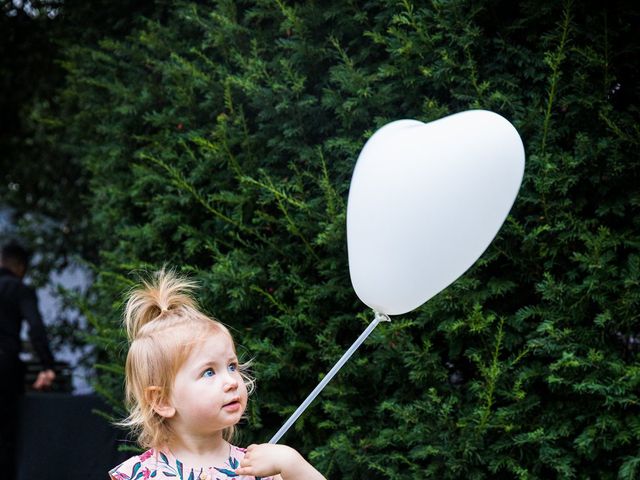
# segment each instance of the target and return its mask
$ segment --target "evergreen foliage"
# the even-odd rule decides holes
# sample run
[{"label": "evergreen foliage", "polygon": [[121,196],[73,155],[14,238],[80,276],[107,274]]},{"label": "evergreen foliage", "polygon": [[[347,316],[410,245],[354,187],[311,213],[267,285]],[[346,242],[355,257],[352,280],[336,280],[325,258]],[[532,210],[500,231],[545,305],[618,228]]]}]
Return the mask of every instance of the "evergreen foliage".
[{"label": "evergreen foliage", "polygon": [[96,46],[70,45],[63,62],[68,75],[49,134],[58,137],[58,153],[81,167],[88,182],[85,204],[100,253],[93,295],[85,304],[103,360],[97,386],[119,414],[125,341],[119,325],[123,293],[135,279],[129,272],[169,264],[190,272],[202,283],[201,304],[233,329],[243,357],[253,357],[258,384],[242,443],[266,441],[373,317],[354,295],[349,279],[346,250],[345,211],[350,175],[363,143],[380,125],[404,117],[428,122],[472,107],[494,110],[513,122],[524,139],[527,161],[524,184],[512,212],[496,240],[468,273],[418,310],[381,325],[283,440],[304,452],[328,478],[548,479],[553,478],[633,479],[640,477],[640,365],[638,358],[640,291],[640,180],[638,114],[638,9],[625,3],[468,1],[284,2],[220,0],[211,4],[177,2],[167,15],[144,19],[124,39],[106,35]]},{"label": "evergreen foliage", "polygon": [[[30,271],[30,277],[38,284],[46,283],[51,270],[64,269],[76,254],[90,261],[97,261],[92,230],[88,228],[86,210],[78,198],[87,193],[85,168],[75,159],[63,153],[64,138],[55,134],[66,121],[66,107],[57,95],[66,82],[66,71],[60,60],[69,45],[95,46],[106,34],[112,38],[124,38],[136,24],[136,16],[132,14],[130,3],[125,1],[43,0],[22,1],[2,0],[0,5],[0,130],[0,208],[11,208],[11,221],[17,226],[16,237],[38,254],[38,261]],[[135,12],[160,16],[164,9],[150,1],[136,3]]]}]

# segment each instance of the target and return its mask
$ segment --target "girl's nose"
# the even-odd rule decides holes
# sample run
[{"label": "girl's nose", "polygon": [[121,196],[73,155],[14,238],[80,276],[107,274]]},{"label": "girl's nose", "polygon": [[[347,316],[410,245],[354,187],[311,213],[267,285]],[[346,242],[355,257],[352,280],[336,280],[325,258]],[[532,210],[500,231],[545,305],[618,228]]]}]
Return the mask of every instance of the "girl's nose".
[{"label": "girl's nose", "polygon": [[228,391],[237,389],[238,385],[238,381],[232,377],[229,377],[226,382],[224,388],[225,391]]}]

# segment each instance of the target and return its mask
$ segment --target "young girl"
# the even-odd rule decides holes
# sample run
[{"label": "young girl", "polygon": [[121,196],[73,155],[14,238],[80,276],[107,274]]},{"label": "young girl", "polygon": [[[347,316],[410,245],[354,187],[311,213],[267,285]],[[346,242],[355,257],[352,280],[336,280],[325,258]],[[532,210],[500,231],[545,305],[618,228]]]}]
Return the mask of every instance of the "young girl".
[{"label": "young girl", "polygon": [[235,426],[242,417],[253,382],[244,372],[243,365],[239,365],[232,336],[225,326],[200,312],[190,294],[194,287],[193,283],[165,270],[155,273],[153,281],[132,292],[125,307],[125,322],[130,343],[126,364],[126,397],[130,415],[121,425],[132,428],[145,452],[129,459],[109,472],[112,480],[139,480],[171,478],[182,480],[220,480],[232,478],[236,480],[260,479],[265,480],[306,480],[325,479],[297,451],[284,445],[261,444],[242,449],[230,444]]}]

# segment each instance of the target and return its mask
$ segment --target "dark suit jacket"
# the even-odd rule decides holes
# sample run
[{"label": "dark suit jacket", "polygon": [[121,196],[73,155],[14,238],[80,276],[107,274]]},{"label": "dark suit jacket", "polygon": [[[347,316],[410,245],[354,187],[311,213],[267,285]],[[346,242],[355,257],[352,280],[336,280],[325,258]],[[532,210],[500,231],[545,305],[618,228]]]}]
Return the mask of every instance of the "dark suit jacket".
[{"label": "dark suit jacket", "polygon": [[23,283],[21,279],[6,268],[0,267],[0,360],[6,361],[10,359],[17,361],[21,346],[20,334],[22,321],[27,320],[29,327],[29,336],[34,349],[45,369],[53,368],[54,360],[50,350],[45,328],[38,307],[37,298],[34,290]]}]

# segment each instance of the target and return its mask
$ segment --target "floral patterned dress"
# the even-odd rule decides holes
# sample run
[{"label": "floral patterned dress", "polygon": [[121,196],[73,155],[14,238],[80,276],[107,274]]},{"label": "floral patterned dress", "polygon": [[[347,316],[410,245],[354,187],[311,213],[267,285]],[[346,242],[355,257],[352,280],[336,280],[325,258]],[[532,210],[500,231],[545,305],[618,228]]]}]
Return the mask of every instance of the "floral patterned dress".
[{"label": "floral patterned dress", "polygon": [[176,480],[225,480],[229,479],[238,480],[273,480],[273,477],[251,477],[236,474],[234,470],[239,467],[240,462],[244,456],[246,450],[235,446],[231,446],[228,458],[224,465],[193,469],[184,467],[183,463],[168,452],[151,449],[140,455],[133,456],[108,472],[112,480],[146,480],[150,479],[159,480],[171,479]]}]

